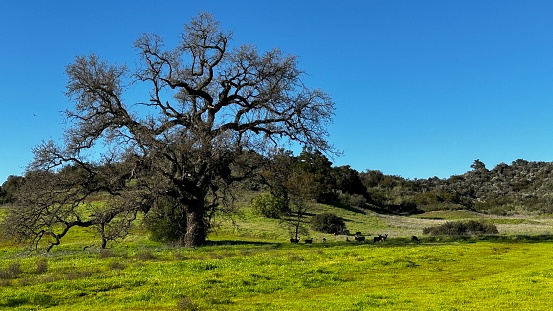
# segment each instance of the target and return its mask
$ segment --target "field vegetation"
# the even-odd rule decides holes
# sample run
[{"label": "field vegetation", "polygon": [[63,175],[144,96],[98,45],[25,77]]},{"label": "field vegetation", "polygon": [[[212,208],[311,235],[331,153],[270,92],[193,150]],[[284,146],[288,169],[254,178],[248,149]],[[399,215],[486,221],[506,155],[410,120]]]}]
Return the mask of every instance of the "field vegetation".
[{"label": "field vegetation", "polygon": [[[306,218],[325,213],[333,213],[343,219],[352,232],[360,231],[367,236],[388,233],[389,237],[384,243],[346,241],[346,236],[309,231],[314,244],[288,242],[289,230],[278,220],[260,216],[248,206],[247,201],[253,195],[246,195],[240,213],[231,218],[225,217],[218,218],[216,230],[210,235],[208,246],[196,249],[184,248],[150,240],[147,231],[137,224],[124,241],[110,244],[107,249],[100,249],[95,231],[85,227],[72,232],[65,242],[48,253],[37,253],[17,245],[3,244],[0,248],[0,310],[72,310],[77,309],[102,310],[317,310],[324,308],[344,310],[496,310],[500,308],[524,310],[545,310],[553,307],[553,299],[548,294],[553,285],[553,245],[550,241],[551,219],[545,216],[529,218],[481,215],[473,212],[437,212],[411,216],[382,215],[359,209],[343,209],[324,204],[314,204]],[[473,236],[422,236],[422,228],[454,221],[476,220],[497,225],[500,234]],[[418,235],[422,243],[411,243],[410,235]]]},{"label": "field vegetation", "polygon": [[[330,168],[330,161],[323,161],[333,177],[327,184],[319,178],[314,178],[311,198],[299,209],[274,198],[271,189],[257,183],[245,183],[234,198],[236,207],[233,213],[222,211],[213,216],[206,246],[198,248],[183,248],[163,230],[171,227],[171,218],[137,215],[126,235],[103,244],[97,227],[74,228],[64,238],[61,244],[46,252],[44,247],[34,248],[6,239],[0,240],[0,310],[73,310],[77,308],[100,310],[311,310],[326,308],[341,310],[495,310],[502,308],[513,310],[547,310],[553,307],[549,293],[553,285],[553,265],[550,259],[553,255],[553,216],[518,204],[517,212],[493,213],[488,210],[480,210],[473,204],[462,205],[436,199],[432,204],[412,203],[405,183],[385,186],[398,177],[388,176],[372,185],[365,172],[354,175],[348,167]],[[498,229],[490,234],[474,231],[440,232],[430,235],[422,234],[430,228],[465,228],[453,224],[471,224],[470,228],[488,227]],[[84,214],[109,206],[106,195],[91,196],[79,209]],[[0,217],[5,218],[18,208],[17,202],[9,201],[0,207]],[[385,241],[373,243],[373,238],[380,234],[389,236]],[[321,154],[305,152],[300,157],[321,158]],[[358,232],[367,239],[363,242],[355,241],[353,234]],[[5,184],[12,185],[25,179],[12,177]],[[350,191],[361,182],[367,191]],[[300,232],[298,244],[289,243]],[[3,187],[10,196],[13,187]],[[324,174],[311,169],[313,176]],[[417,235],[420,244],[410,239]],[[167,214],[161,209],[158,216]]]}]

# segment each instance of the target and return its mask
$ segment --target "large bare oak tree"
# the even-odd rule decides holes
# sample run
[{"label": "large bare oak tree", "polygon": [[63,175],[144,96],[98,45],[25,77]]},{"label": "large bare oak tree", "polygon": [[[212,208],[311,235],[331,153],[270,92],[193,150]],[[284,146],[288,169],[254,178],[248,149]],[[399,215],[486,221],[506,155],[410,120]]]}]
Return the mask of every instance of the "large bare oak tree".
[{"label": "large bare oak tree", "polygon": [[[323,151],[333,151],[327,140],[327,126],[334,112],[334,103],[326,93],[318,89],[307,88],[302,81],[303,73],[295,56],[286,55],[277,49],[260,54],[253,45],[231,46],[231,34],[221,30],[217,21],[209,13],[202,13],[186,24],[180,42],[174,49],[167,49],[159,35],[145,34],[134,43],[142,61],[133,73],[124,66],[110,65],[95,55],[79,57],[65,69],[68,75],[67,94],[76,104],[66,112],[68,123],[63,144],[47,142],[36,148],[34,160],[28,170],[40,179],[52,175],[38,172],[58,172],[57,178],[41,186],[59,190],[46,198],[32,197],[24,201],[28,208],[35,207],[52,216],[49,223],[38,223],[31,230],[36,237],[48,236],[55,244],[73,226],[97,226],[104,242],[121,235],[115,228],[126,228],[138,212],[147,212],[159,198],[170,199],[186,216],[181,243],[189,248],[205,244],[213,213],[226,202],[229,185],[257,173],[258,159],[273,149],[294,142]],[[79,205],[96,193],[106,193],[113,199],[93,213]],[[143,85],[149,87],[149,97],[140,102],[127,103],[124,95],[129,88],[137,89]],[[105,226],[117,220],[119,224],[107,232]],[[59,177],[64,170],[70,178]],[[54,208],[64,211],[56,215]]]}]

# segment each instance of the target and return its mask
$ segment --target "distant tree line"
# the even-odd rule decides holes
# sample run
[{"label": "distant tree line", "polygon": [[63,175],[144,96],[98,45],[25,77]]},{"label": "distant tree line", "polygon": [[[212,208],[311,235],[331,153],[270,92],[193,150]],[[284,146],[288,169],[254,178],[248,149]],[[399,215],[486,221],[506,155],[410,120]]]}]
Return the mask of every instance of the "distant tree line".
[{"label": "distant tree line", "polygon": [[[258,162],[258,173],[238,184],[239,191],[258,191],[259,195],[252,200],[252,206],[260,215],[280,219],[289,229],[293,238],[305,233],[306,227],[310,225],[326,232],[338,232],[345,228],[340,220],[327,215],[316,219],[310,224],[305,216],[309,209],[310,202],[321,202],[343,208],[359,208],[381,213],[405,215],[430,211],[464,209],[485,213],[505,215],[520,213],[553,213],[553,162],[531,162],[519,159],[509,165],[502,163],[490,170],[480,160],[475,160],[469,172],[444,179],[436,178],[410,180],[397,176],[386,175],[377,170],[357,171],[348,166],[333,166],[327,156],[314,148],[305,148],[297,157],[291,151],[279,150],[267,157],[251,154],[249,160]],[[116,193],[110,195],[108,187],[103,193],[99,183],[97,195],[90,195],[75,206],[62,198],[83,195],[77,187],[69,191],[63,185],[78,180],[85,182],[87,174],[77,166],[68,166],[55,173],[28,172],[25,176],[11,176],[0,186],[0,203],[9,203],[9,212],[2,224],[3,233],[37,244],[47,233],[48,220],[55,216],[70,228],[74,223],[95,227],[104,247],[107,242],[123,238],[139,213],[144,213],[142,224],[151,232],[152,239],[169,242],[178,240],[186,230],[186,221],[184,213],[178,209],[170,196],[160,197],[155,201],[145,201],[140,194],[142,185],[138,184],[139,180],[131,177],[125,181],[103,180],[102,184],[124,182],[132,190],[124,195],[134,194],[134,207],[119,200]],[[97,170],[112,171],[129,171],[133,168],[126,162],[108,164]],[[49,213],[39,213],[26,207],[32,201],[42,202]],[[49,236],[50,246],[59,244],[64,232]],[[142,175],[141,180],[148,180],[147,175]],[[37,174],[42,174],[39,180],[37,184]],[[140,206],[151,205],[146,209]]]},{"label": "distant tree line", "polygon": [[436,178],[408,180],[398,177],[388,177],[389,181],[384,181],[374,187],[368,187],[368,191],[379,196],[381,202],[397,203],[415,206],[422,211],[462,209],[473,210],[479,212],[503,215],[532,212],[537,213],[553,213],[553,162],[531,162],[519,159],[510,164],[500,163],[492,169],[487,169],[484,163],[477,159],[471,166],[472,170],[460,175],[456,175],[443,179]]},{"label": "distant tree line", "polygon": [[293,162],[301,164],[301,169],[308,170],[321,176],[317,201],[331,204],[369,209],[379,213],[406,215],[436,210],[454,210],[463,209],[492,214],[504,215],[522,213],[553,213],[553,162],[532,162],[520,159],[514,161],[509,165],[502,162],[492,169],[487,169],[485,164],[477,158],[470,167],[472,169],[461,175],[454,175],[448,178],[406,179],[400,176],[387,175],[378,170],[369,170],[358,172],[349,166],[335,166],[322,154],[305,149],[300,156],[293,158]]}]

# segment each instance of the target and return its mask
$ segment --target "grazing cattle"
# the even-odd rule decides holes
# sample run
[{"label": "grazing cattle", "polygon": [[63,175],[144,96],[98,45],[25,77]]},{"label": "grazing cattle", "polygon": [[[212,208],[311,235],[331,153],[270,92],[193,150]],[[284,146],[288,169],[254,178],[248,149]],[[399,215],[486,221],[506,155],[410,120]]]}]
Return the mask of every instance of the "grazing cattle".
[{"label": "grazing cattle", "polygon": [[377,242],[384,242],[386,239],[388,235],[387,234],[383,235],[380,235],[379,233],[378,237],[374,237],[373,242],[373,244]]},{"label": "grazing cattle", "polygon": [[412,236],[411,239],[411,241],[416,243],[420,243],[420,239],[416,236]]},{"label": "grazing cattle", "polygon": [[313,238],[309,238],[311,239],[306,239],[303,241],[307,244],[312,244],[313,240]]},{"label": "grazing cattle", "polygon": [[299,242],[299,238],[295,239],[296,238],[291,238],[290,241],[291,243],[298,244]]},{"label": "grazing cattle", "polygon": [[365,240],[365,236],[360,236],[356,235],[355,238],[356,241],[360,242],[364,242]]},{"label": "grazing cattle", "polygon": [[326,243],[327,241],[326,237],[325,239],[324,237],[322,240],[323,243]]},{"label": "grazing cattle", "polygon": [[358,231],[358,232],[355,233],[355,236],[362,236],[362,233]]}]

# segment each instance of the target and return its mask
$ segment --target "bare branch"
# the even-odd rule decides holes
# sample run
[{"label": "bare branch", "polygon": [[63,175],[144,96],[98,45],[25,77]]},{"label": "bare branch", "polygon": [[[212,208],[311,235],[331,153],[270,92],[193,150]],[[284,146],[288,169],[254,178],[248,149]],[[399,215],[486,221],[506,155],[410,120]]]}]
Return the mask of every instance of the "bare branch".
[{"label": "bare branch", "polygon": [[[214,212],[229,204],[228,193],[234,183],[259,173],[260,157],[279,145],[292,141],[324,151],[333,151],[327,140],[326,127],[331,120],[335,104],[325,92],[305,88],[296,56],[286,55],[277,49],[260,54],[252,44],[233,48],[229,46],[233,35],[220,30],[218,22],[210,14],[202,13],[185,25],[181,42],[173,49],[166,48],[160,35],[144,34],[134,44],[140,59],[139,67],[132,73],[124,66],[109,65],[94,54],[87,57],[79,56],[67,68],[67,96],[75,102],[74,108],[65,112],[69,126],[65,131],[64,143],[58,146],[51,142],[44,143],[35,149],[35,159],[29,167],[29,186],[39,184],[42,178],[51,178],[40,186],[37,195],[25,199],[29,206],[27,222],[18,227],[38,245],[47,236],[55,245],[74,226],[95,226],[103,242],[123,236],[136,213],[149,211],[153,203],[168,197],[180,212],[183,231],[182,244],[195,247],[205,242]],[[90,215],[84,215],[78,207],[97,195],[109,196],[109,204]],[[123,94],[128,87],[145,86],[149,88],[149,97],[138,103],[126,104]]]}]

